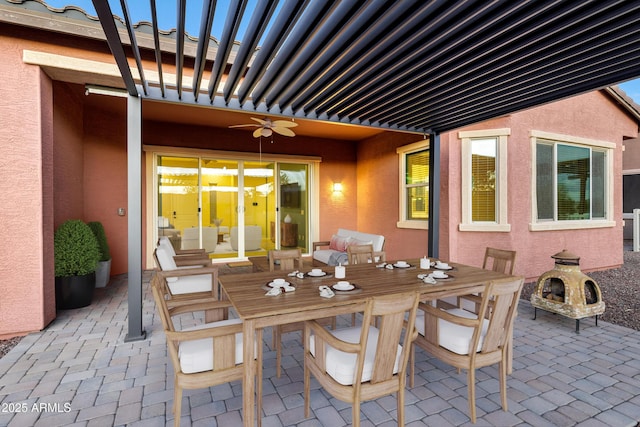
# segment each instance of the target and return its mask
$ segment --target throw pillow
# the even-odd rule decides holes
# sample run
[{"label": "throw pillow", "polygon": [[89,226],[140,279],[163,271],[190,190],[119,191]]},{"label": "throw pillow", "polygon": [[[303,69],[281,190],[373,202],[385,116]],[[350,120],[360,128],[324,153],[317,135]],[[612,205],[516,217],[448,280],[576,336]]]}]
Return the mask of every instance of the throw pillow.
[{"label": "throw pillow", "polygon": [[345,252],[347,247],[349,244],[350,238],[348,237],[341,236],[337,235],[333,235],[331,238],[329,248],[337,251],[344,252]]}]

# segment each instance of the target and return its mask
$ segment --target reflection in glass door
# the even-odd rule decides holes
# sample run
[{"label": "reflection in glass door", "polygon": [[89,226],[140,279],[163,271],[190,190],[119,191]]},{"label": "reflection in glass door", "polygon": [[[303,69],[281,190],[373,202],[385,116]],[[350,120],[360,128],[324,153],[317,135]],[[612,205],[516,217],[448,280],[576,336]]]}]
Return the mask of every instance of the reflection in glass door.
[{"label": "reflection in glass door", "polygon": [[279,186],[280,190],[279,209],[279,214],[280,226],[277,232],[281,248],[301,248],[304,252],[307,247],[308,235],[308,164],[283,163],[279,163]]},{"label": "reflection in glass door", "polygon": [[158,158],[157,176],[158,190],[158,236],[167,236],[170,240],[175,249],[191,249],[200,247],[199,238],[199,174],[198,159],[194,158],[174,157],[163,156]]},{"label": "reflection in glass door", "polygon": [[203,159],[202,177],[203,209],[203,218],[207,218],[212,227],[216,227],[217,235],[217,245],[211,257],[216,258],[233,258],[239,256],[238,221],[238,214],[239,162],[232,160]]},{"label": "reflection in glass door", "polygon": [[265,162],[260,161],[170,156],[157,155],[158,236],[168,236],[176,249],[204,248],[212,258],[225,258],[229,259],[265,255],[269,249],[299,247],[306,253],[309,232],[308,219],[308,164]]}]

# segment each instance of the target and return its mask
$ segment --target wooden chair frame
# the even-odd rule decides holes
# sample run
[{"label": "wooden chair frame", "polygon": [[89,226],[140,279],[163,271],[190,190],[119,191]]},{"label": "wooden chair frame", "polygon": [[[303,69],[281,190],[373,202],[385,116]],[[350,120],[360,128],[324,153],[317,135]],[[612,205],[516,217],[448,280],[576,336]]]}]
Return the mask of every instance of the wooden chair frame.
[{"label": "wooden chair frame", "polygon": [[[406,384],[406,369],[410,354],[412,341],[416,338],[415,320],[419,297],[419,292],[390,295],[372,298],[356,307],[356,311],[363,311],[364,315],[359,342],[355,343],[340,340],[315,320],[305,321],[304,380],[305,406],[305,418],[310,416],[310,396],[311,374],[315,377],[324,389],[339,400],[352,404],[352,422],[355,427],[360,426],[360,408],[361,402],[393,393],[397,393],[397,403],[398,425],[404,425],[404,392]],[[325,349],[327,345],[344,352],[356,354],[356,366],[353,385],[340,384],[326,372]],[[380,318],[379,334],[371,380],[366,382],[361,381],[371,322],[375,316]],[[393,373],[399,343],[403,346],[397,373]],[[313,337],[315,345],[315,355],[311,353],[310,346]]]},{"label": "wooden chair frame", "polygon": [[[243,364],[236,364],[235,356],[236,340],[235,335],[242,332],[243,327],[241,323],[231,325],[217,326],[213,325],[209,328],[186,331],[180,331],[175,329],[172,317],[181,314],[192,312],[213,310],[218,311],[228,310],[231,305],[228,301],[214,301],[210,300],[190,301],[181,301],[171,306],[167,304],[166,295],[166,280],[161,274],[156,274],[151,281],[151,286],[155,302],[161,318],[166,337],[168,352],[174,368],[174,397],[172,409],[174,417],[174,426],[180,426],[183,389],[191,389],[206,388],[220,384],[243,379]],[[181,342],[202,339],[211,338],[214,346],[213,370],[194,373],[183,373],[180,368],[179,347]],[[256,402],[258,426],[261,426],[262,388],[262,330],[256,331],[257,351],[256,359],[250,363],[256,363],[257,381],[257,398]]]},{"label": "wooden chair frame", "polygon": [[[424,319],[425,335],[419,335],[414,343],[438,359],[459,369],[468,369],[468,397],[470,417],[474,424],[476,420],[475,391],[475,369],[499,363],[499,376],[502,406],[507,411],[506,383],[507,365],[510,356],[508,350],[509,344],[512,340],[513,326],[518,304],[524,281],[523,278],[506,280],[491,282],[483,293],[479,310],[476,317],[472,318],[455,315],[455,311],[462,311],[462,309],[445,310],[423,302],[419,306],[425,313]],[[462,355],[451,351],[441,346],[439,336],[439,324],[441,320],[466,327],[473,328],[473,335],[470,341],[468,354]],[[482,329],[484,321],[488,321],[488,327],[480,348],[479,345],[482,334]],[[415,359],[412,349],[411,364],[411,387],[413,382]]]},{"label": "wooden chair frame", "polygon": [[[304,264],[301,251],[298,247],[298,249],[276,250],[270,250],[268,255],[270,272],[276,270],[276,260],[280,260],[280,270],[285,271],[294,271],[296,262],[298,265],[298,270],[302,272]],[[279,379],[281,375],[282,349],[282,334],[297,331],[304,331],[304,324],[302,321],[274,326],[272,329],[272,345],[276,350],[276,375]],[[335,329],[336,325],[336,320],[334,316],[333,318],[319,319],[323,324],[328,325]]]}]

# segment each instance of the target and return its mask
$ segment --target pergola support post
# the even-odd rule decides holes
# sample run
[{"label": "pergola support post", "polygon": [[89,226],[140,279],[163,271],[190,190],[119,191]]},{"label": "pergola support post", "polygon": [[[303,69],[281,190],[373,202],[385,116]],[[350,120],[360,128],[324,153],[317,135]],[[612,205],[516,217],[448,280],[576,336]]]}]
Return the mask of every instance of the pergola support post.
[{"label": "pergola support post", "polygon": [[127,174],[128,206],[128,332],[125,338],[125,342],[142,340],[146,339],[146,333],[142,328],[142,137],[141,133],[142,119],[141,99],[137,96],[128,96],[127,113]]},{"label": "pergola support post", "polygon": [[428,243],[427,252],[429,257],[439,258],[439,250],[440,198],[440,134],[432,132],[429,135],[429,147],[430,151],[429,160],[429,179],[428,234]]}]

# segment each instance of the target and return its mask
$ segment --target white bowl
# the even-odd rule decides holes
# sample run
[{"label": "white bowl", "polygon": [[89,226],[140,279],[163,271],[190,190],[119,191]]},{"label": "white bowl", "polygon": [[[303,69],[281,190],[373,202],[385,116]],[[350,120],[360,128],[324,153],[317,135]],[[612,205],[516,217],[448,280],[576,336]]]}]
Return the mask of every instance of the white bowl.
[{"label": "white bowl", "polygon": [[285,279],[279,278],[275,279],[271,282],[276,286],[284,286],[286,282]]}]

